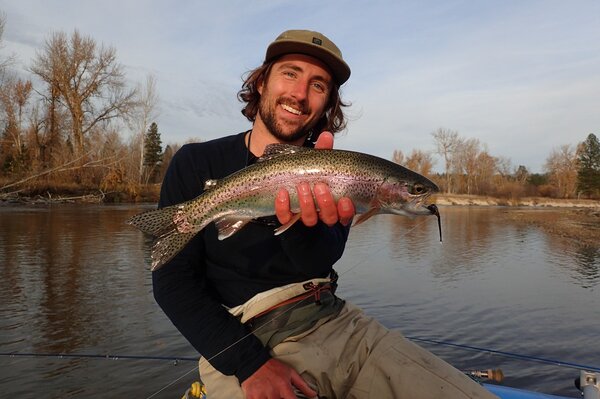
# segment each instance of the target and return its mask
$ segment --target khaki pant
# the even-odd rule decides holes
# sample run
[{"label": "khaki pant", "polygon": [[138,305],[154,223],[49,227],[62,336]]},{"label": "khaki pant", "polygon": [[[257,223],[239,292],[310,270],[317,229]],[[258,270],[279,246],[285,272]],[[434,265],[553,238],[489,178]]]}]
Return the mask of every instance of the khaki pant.
[{"label": "khaki pant", "polygon": [[[346,304],[339,315],[331,320],[325,320],[303,334],[286,339],[271,350],[273,357],[295,368],[312,387],[317,389],[320,398],[377,399],[391,399],[492,398],[496,397],[470,378],[424,349],[406,339],[398,332],[390,331],[351,304]],[[206,385],[208,399],[244,399],[243,392],[236,377],[223,375],[202,358],[200,364],[201,379]]]}]

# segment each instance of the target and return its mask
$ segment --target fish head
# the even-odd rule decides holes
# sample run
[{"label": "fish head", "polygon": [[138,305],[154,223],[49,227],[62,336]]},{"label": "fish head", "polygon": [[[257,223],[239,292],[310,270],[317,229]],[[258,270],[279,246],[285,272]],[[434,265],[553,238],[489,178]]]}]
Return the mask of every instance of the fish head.
[{"label": "fish head", "polygon": [[427,202],[428,198],[433,194],[440,192],[438,186],[430,180],[422,176],[415,173],[418,178],[406,178],[388,177],[382,184],[379,189],[378,195],[379,205],[383,212],[407,216],[428,215],[435,214],[431,206]]}]

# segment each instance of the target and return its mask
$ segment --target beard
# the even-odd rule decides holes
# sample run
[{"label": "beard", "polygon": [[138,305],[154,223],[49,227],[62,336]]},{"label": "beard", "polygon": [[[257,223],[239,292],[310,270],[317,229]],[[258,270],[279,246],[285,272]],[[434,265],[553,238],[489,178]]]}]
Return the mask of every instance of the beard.
[{"label": "beard", "polygon": [[269,102],[266,90],[260,100],[258,112],[264,124],[273,136],[282,142],[287,143],[292,143],[308,136],[318,120],[316,120],[304,125],[294,126],[287,124],[283,121],[277,120],[275,113],[276,108],[281,104],[287,104],[301,110],[304,114],[307,110],[305,104],[298,104],[291,100],[281,97],[276,99],[272,102]]}]

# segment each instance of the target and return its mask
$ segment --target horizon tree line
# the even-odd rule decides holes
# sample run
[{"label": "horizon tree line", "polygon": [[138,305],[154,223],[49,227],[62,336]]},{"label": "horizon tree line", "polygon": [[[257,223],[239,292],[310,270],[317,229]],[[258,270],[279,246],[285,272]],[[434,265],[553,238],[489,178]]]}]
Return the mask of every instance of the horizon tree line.
[{"label": "horizon tree line", "polygon": [[[421,150],[412,150],[409,156],[405,156],[401,150],[395,150],[392,157],[393,161],[435,180],[445,194],[487,195],[508,198],[518,198],[526,196],[541,196],[557,198],[600,198],[600,143],[594,134],[590,133],[585,140],[574,146],[567,144],[553,150],[546,160],[543,173],[530,173],[525,165],[521,165],[513,169],[510,160],[505,157],[492,155],[485,144],[482,145],[478,139],[461,137],[457,131],[445,128],[439,128],[431,133],[435,146],[434,152],[425,152]],[[435,175],[432,171],[434,163],[433,153],[439,155],[443,162],[444,172]]]},{"label": "horizon tree line", "polygon": [[[57,32],[50,34],[25,71],[13,71],[14,57],[0,53],[0,194],[25,189],[29,191],[91,189],[124,193],[131,199],[137,199],[142,186],[161,182],[166,168],[180,144],[169,144],[163,149],[157,120],[159,98],[154,77],[149,75],[144,83],[130,88],[123,68],[117,61],[116,48],[97,44],[92,38],[74,30],[72,34]],[[536,195],[563,198],[600,198],[600,145],[596,136],[591,132],[584,141],[574,146],[567,144],[553,150],[546,161],[543,174],[531,174],[523,164],[513,170],[508,158],[493,155],[478,139],[461,137],[457,131],[445,128],[439,128],[431,133],[435,151],[415,149],[406,155],[400,150],[393,151],[392,160],[433,179],[445,193],[501,196],[510,198]],[[433,174],[434,153],[443,161],[444,173]],[[0,45],[6,21],[0,14]],[[40,83],[36,88],[32,79]]]}]

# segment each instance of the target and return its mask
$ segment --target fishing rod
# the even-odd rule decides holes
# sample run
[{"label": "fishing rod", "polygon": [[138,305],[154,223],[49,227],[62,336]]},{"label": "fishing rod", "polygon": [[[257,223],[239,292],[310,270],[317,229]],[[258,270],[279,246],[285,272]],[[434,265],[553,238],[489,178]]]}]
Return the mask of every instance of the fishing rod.
[{"label": "fishing rod", "polygon": [[416,337],[407,337],[406,338],[414,341],[445,346],[448,346],[468,350],[487,353],[500,356],[535,362],[555,365],[563,367],[589,371],[600,372],[600,367],[593,366],[561,361],[559,360],[526,355],[480,347],[454,343],[447,341],[440,341],[431,339]]},{"label": "fishing rod", "polygon": [[[500,356],[514,358],[522,360],[548,364],[588,371],[600,372],[600,367],[534,356],[521,354],[481,347],[473,346],[451,342],[411,336],[406,336],[407,339],[414,341],[431,344],[453,347],[461,349],[487,353]],[[38,358],[42,357],[47,358],[85,358],[115,360],[140,360],[173,361],[175,365],[180,361],[188,361],[199,362],[199,357],[191,357],[132,355],[112,354],[61,353],[12,352],[0,352],[0,357],[27,357]]]},{"label": "fishing rod", "polygon": [[57,358],[61,359],[66,358],[87,358],[113,360],[150,360],[173,361],[176,366],[179,361],[191,361],[198,362],[199,358],[189,357],[159,356],[133,355],[107,354],[96,354],[74,353],[46,353],[24,352],[0,352],[0,357],[14,357],[12,358],[20,357],[43,358]]}]

